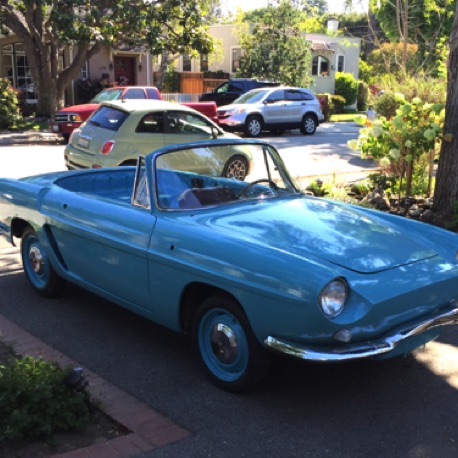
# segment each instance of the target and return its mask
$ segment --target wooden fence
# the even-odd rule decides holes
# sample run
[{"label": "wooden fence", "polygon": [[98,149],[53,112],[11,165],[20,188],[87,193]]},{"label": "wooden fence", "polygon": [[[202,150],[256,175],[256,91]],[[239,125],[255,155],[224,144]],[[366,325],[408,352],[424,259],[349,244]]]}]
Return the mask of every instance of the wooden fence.
[{"label": "wooden fence", "polygon": [[180,73],[180,92],[184,94],[200,94],[205,92],[209,92],[225,81],[224,79],[204,78],[204,74],[200,72],[198,73],[193,73],[188,72],[184,73]]}]

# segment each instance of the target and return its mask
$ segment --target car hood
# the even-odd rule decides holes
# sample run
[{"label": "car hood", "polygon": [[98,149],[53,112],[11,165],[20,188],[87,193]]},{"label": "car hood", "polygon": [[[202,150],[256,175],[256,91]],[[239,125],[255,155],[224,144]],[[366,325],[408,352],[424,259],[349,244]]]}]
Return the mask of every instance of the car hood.
[{"label": "car hood", "polygon": [[86,113],[91,113],[97,109],[100,105],[99,103],[92,103],[88,104],[83,104],[66,107],[59,110],[59,113],[79,113],[77,114]]},{"label": "car hood", "polygon": [[398,267],[434,257],[438,254],[433,247],[433,242],[428,240],[419,233],[412,232],[412,226],[404,227],[406,221],[397,217],[387,219],[382,215],[352,206],[342,206],[325,200],[304,197],[292,199],[284,199],[275,202],[271,201],[243,208],[222,216],[213,216],[208,224],[218,230],[227,231],[228,235],[270,248],[295,256],[309,258],[315,257],[360,273],[373,273]]},{"label": "car hood", "polygon": [[221,106],[217,108],[217,112],[224,112],[229,110],[238,109],[246,109],[254,107],[255,107],[259,104],[236,104],[232,103],[227,105]]}]

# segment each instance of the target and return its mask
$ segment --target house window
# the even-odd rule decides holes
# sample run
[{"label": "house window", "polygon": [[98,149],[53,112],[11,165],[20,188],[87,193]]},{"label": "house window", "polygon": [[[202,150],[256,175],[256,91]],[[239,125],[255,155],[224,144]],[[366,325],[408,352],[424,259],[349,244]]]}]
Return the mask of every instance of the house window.
[{"label": "house window", "polygon": [[337,58],[337,71],[340,72],[344,72],[345,70],[345,56],[341,55],[340,54]]},{"label": "house window", "polygon": [[182,71],[185,72],[190,72],[191,70],[191,59],[189,55],[188,54],[184,54],[182,58]]},{"label": "house window", "polygon": [[231,73],[236,73],[240,66],[241,50],[241,48],[233,48],[232,50],[231,63]]},{"label": "house window", "polygon": [[315,56],[312,61],[312,75],[315,76],[322,76],[327,77],[329,74],[329,61],[325,58],[322,56]]},{"label": "house window", "polygon": [[200,71],[203,72],[207,72],[209,69],[208,58],[208,54],[202,54],[200,57]]},{"label": "house window", "polygon": [[34,90],[34,85],[29,68],[28,61],[21,43],[16,43],[3,46],[2,49],[2,76],[9,79],[14,88],[24,91],[28,103],[37,103],[37,96]]},{"label": "house window", "polygon": [[89,78],[89,68],[88,61],[86,61],[81,69],[81,74],[80,72],[81,78],[81,79],[85,79]]}]

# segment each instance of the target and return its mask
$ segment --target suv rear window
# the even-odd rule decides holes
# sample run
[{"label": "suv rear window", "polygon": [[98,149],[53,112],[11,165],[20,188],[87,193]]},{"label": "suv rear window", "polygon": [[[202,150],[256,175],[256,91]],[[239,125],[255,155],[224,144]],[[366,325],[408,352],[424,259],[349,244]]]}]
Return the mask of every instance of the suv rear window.
[{"label": "suv rear window", "polygon": [[160,100],[161,98],[157,89],[153,88],[146,88],[146,92],[148,97],[148,99],[153,99]]},{"label": "suv rear window", "polygon": [[123,89],[109,89],[101,92],[94,97],[91,101],[91,103],[100,103],[104,101],[106,101],[117,100],[121,95],[123,91]]},{"label": "suv rear window", "polygon": [[117,131],[129,115],[129,113],[110,107],[106,106],[102,106],[96,110],[92,116],[90,117],[88,122],[96,126],[108,129],[108,130]]}]

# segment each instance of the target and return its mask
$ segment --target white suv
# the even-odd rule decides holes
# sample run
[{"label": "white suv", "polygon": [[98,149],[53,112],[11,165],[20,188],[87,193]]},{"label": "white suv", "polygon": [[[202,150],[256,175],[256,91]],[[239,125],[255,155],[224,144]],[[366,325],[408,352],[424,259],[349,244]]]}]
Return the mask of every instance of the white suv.
[{"label": "white suv", "polygon": [[230,105],[222,106],[217,109],[218,124],[225,130],[243,132],[250,137],[258,137],[265,129],[276,133],[291,129],[300,129],[303,134],[308,135],[314,134],[319,123],[325,121],[318,98],[308,89],[287,87],[277,87],[275,88],[261,88],[252,90],[242,95]]}]

